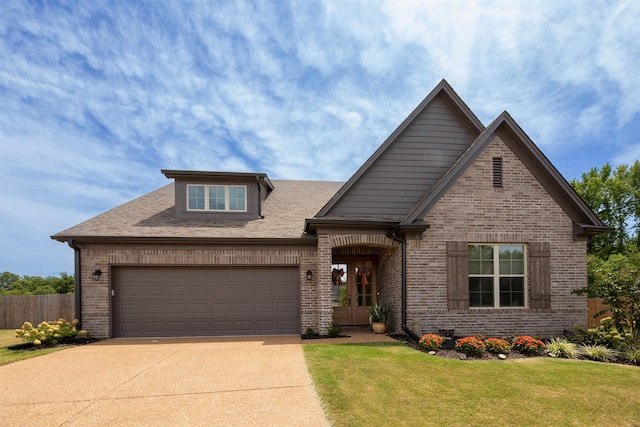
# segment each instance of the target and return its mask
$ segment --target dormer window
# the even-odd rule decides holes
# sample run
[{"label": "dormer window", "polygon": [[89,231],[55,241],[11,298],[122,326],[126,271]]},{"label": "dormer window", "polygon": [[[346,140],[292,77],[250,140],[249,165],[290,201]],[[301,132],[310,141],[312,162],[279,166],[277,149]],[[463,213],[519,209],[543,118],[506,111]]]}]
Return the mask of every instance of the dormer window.
[{"label": "dormer window", "polygon": [[197,185],[191,184],[186,186],[188,194],[187,201],[187,210],[192,211],[236,212],[247,212],[247,186],[223,185]]},{"label": "dormer window", "polygon": [[265,173],[222,172],[167,170],[162,170],[166,177],[175,180],[175,219],[226,221],[228,220],[249,221],[265,218],[262,212],[262,204],[275,188]]}]

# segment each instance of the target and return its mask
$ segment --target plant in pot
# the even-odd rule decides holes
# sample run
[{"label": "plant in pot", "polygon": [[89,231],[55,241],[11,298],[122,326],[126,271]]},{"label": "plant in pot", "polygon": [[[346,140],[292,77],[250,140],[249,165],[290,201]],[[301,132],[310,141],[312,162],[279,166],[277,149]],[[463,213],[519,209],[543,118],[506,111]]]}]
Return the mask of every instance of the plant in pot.
[{"label": "plant in pot", "polygon": [[373,329],[374,333],[382,334],[386,332],[386,322],[389,316],[391,311],[391,307],[386,304],[377,304],[369,307],[369,319]]}]

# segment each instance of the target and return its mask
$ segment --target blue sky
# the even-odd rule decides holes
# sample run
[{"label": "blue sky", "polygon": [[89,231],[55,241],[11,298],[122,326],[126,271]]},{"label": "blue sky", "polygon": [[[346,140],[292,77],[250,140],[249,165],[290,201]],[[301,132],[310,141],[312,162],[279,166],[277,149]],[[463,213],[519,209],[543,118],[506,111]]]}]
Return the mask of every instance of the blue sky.
[{"label": "blue sky", "polygon": [[73,273],[73,250],[64,244],[50,240],[49,236],[168,183],[159,169],[265,172],[273,179],[347,180],[441,79],[446,79],[486,126],[506,109],[568,180],[603,164],[630,164],[640,156],[640,1],[625,1],[315,1],[82,1],[74,2],[6,0],[0,14],[0,167],[4,176],[0,188],[0,270],[23,275],[56,275],[62,271]]}]

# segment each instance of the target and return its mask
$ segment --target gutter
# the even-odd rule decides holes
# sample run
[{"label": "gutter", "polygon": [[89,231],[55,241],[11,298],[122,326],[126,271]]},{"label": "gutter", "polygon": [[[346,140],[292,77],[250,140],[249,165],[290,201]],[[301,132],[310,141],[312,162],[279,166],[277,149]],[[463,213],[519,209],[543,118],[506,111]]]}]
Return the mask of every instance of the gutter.
[{"label": "gutter", "polygon": [[78,321],[77,329],[80,330],[82,329],[82,311],[81,288],[81,254],[80,249],[75,243],[73,239],[71,239],[67,242],[70,247],[74,249],[74,253],[75,259],[74,265],[75,269],[74,274],[74,282],[75,304],[75,316]]},{"label": "gutter", "polygon": [[261,193],[260,176],[256,176],[256,180],[258,189],[258,216],[260,219],[264,219],[265,218],[262,214],[262,210],[260,209],[262,208]]},{"label": "gutter", "polygon": [[407,244],[406,236],[403,235],[401,238],[397,237],[396,229],[388,234],[388,236],[401,243],[402,253],[402,273],[401,296],[402,301],[401,310],[402,319],[401,322],[401,328],[412,340],[419,341],[420,339],[412,330],[408,328],[406,324],[407,318],[406,312],[407,302],[407,277],[406,268],[407,252],[406,248]]}]

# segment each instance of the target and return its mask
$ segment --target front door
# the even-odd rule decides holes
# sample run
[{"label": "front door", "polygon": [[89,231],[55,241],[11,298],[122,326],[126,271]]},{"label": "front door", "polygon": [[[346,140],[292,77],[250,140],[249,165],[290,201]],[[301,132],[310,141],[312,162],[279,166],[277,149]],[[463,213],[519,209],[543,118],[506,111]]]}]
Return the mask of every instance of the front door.
[{"label": "front door", "polygon": [[364,257],[343,258],[332,264],[332,284],[333,320],[341,325],[369,325],[369,307],[376,304],[376,258]]}]

